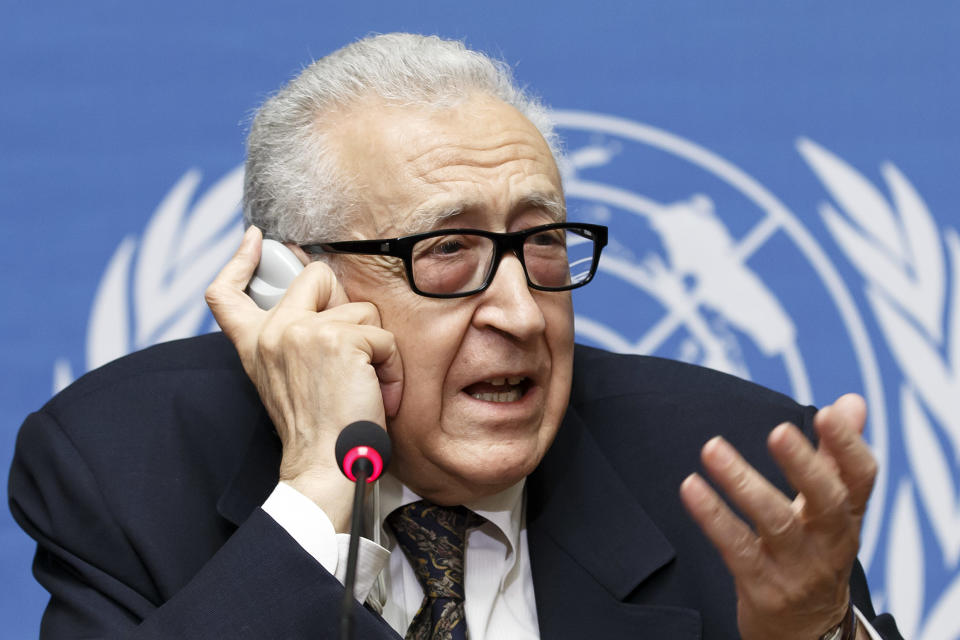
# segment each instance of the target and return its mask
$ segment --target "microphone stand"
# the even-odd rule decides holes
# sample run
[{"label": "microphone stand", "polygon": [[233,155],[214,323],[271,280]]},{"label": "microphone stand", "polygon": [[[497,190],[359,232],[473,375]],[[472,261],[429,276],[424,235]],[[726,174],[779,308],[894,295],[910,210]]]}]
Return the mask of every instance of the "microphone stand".
[{"label": "microphone stand", "polygon": [[351,470],[356,479],[352,514],[351,519],[351,532],[348,553],[344,595],[341,606],[341,613],[340,640],[352,640],[354,596],[360,534],[363,530],[363,503],[365,495],[365,486],[373,470],[373,466],[367,458],[359,458],[354,461]]},{"label": "microphone stand", "polygon": [[363,530],[363,504],[365,496],[365,485],[377,479],[389,463],[391,452],[391,444],[387,432],[375,423],[368,421],[357,421],[344,428],[338,437],[335,447],[335,454],[338,465],[346,477],[355,483],[355,489],[353,507],[351,518],[351,529],[343,598],[340,615],[340,640],[352,640],[356,574],[360,537]]}]

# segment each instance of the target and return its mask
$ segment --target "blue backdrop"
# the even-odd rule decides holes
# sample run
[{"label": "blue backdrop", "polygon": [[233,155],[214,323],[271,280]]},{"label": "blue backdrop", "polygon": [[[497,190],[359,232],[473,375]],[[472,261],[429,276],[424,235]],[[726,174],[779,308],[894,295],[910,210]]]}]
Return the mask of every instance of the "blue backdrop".
[{"label": "blue backdrop", "polygon": [[[406,30],[466,39],[470,45],[501,57],[554,109],[566,142],[565,179],[572,219],[606,222],[613,235],[597,282],[576,294],[579,339],[613,349],[654,353],[728,370],[821,405],[847,390],[863,393],[872,412],[867,434],[883,469],[864,526],[862,556],[878,607],[894,611],[907,638],[960,639],[960,222],[957,215],[960,120],[958,79],[960,10],[953,3],[830,2],[517,3],[335,3],[169,2],[150,6],[101,1],[7,4],[0,24],[0,204],[7,247],[0,257],[3,292],[0,463],[8,467],[19,422],[57,389],[94,366],[146,344],[209,329],[200,292],[237,243],[239,182],[246,120],[254,107],[307,62],[367,33]],[[46,595],[28,575],[33,545],[5,512],[0,515],[0,636],[34,637]]]}]

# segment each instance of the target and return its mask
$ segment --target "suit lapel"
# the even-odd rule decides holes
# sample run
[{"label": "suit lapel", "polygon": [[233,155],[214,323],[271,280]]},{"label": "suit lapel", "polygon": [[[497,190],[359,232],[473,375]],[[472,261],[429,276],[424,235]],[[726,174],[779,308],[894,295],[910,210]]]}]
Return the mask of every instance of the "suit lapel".
[{"label": "suit lapel", "polygon": [[674,549],[643,509],[605,458],[574,409],[570,407],[553,445],[538,469],[528,478],[527,509],[527,527],[540,630],[543,638],[577,637],[583,633],[604,637],[643,637],[698,638],[700,623],[698,611],[672,607],[631,605],[623,602],[641,583],[675,558]]}]

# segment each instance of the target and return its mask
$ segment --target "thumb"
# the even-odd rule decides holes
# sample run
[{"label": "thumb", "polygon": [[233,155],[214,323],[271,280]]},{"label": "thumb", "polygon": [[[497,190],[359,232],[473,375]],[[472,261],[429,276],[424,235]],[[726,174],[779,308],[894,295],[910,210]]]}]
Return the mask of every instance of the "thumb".
[{"label": "thumb", "polygon": [[236,343],[235,335],[243,333],[245,326],[258,321],[262,312],[244,291],[257,266],[260,258],[262,235],[258,228],[251,226],[246,231],[236,252],[221,270],[205,291],[205,299],[216,321],[223,331]]}]

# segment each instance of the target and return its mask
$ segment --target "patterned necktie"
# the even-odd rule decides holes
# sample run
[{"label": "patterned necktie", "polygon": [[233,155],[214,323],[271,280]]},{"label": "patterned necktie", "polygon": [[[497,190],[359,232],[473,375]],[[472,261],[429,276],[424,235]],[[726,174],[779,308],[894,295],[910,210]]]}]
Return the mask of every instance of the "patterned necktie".
[{"label": "patterned necktie", "polygon": [[466,531],[483,523],[484,519],[462,506],[443,507],[424,501],[404,505],[386,517],[398,544],[413,567],[425,597],[405,636],[405,640],[467,640],[464,607],[463,565]]}]

